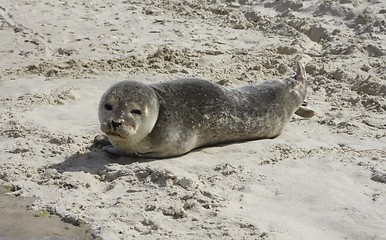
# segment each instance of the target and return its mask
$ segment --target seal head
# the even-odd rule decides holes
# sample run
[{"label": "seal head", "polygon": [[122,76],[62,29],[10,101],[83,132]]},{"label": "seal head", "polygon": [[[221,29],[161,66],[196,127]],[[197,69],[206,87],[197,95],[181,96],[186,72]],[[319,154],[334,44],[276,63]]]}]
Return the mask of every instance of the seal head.
[{"label": "seal head", "polygon": [[112,86],[105,92],[100,101],[99,106],[99,118],[101,130],[106,134],[111,143],[121,151],[136,153],[146,152],[147,144],[146,137],[152,130],[156,124],[159,112],[159,104],[157,96],[154,90],[149,86],[139,82],[133,81],[123,81]]}]

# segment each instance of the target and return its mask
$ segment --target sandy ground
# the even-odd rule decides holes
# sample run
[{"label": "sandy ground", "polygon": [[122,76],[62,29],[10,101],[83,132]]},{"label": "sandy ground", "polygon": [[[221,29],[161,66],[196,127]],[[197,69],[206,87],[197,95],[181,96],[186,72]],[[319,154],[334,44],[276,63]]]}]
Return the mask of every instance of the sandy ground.
[{"label": "sandy ground", "polygon": [[[267,239],[386,239],[386,2],[379,0],[342,0],[336,1],[300,0],[179,1],[175,0],[131,1],[73,1],[1,0],[0,5],[0,185],[12,186],[12,195],[35,198],[32,209],[51,213],[70,223],[90,226],[92,238],[109,239]],[[309,120],[294,116],[281,136],[275,139],[254,141],[199,149],[181,157],[155,161],[111,156],[91,146],[94,136],[100,134],[97,116],[97,104],[106,88],[117,81],[128,79],[151,83],[189,76],[200,77],[232,88],[269,79],[280,79],[292,75],[296,58],[306,63],[309,84],[308,103],[318,114]]]},{"label": "sandy ground", "polygon": [[3,240],[55,240],[92,239],[88,228],[83,226],[74,226],[70,223],[64,223],[57,215],[52,215],[46,210],[34,211],[30,209],[35,200],[32,198],[21,198],[16,196],[4,194],[10,191],[5,187],[0,187],[0,212],[1,216],[0,221],[0,239]]}]

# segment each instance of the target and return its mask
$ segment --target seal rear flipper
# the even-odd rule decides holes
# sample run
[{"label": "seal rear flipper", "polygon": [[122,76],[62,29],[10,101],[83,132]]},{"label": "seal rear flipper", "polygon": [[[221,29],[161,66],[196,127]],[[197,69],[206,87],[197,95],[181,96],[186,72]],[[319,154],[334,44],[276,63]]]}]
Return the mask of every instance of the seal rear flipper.
[{"label": "seal rear flipper", "polygon": [[299,82],[305,84],[306,82],[306,72],[304,64],[303,65],[300,61],[296,61],[297,68],[296,71],[295,79]]},{"label": "seal rear flipper", "polygon": [[295,112],[295,114],[302,117],[306,118],[310,118],[314,116],[315,114],[314,110],[311,109],[307,107],[303,106],[299,107]]},{"label": "seal rear flipper", "polygon": [[291,89],[297,92],[299,95],[302,101],[304,100],[307,90],[307,79],[305,67],[301,62],[297,61],[296,62],[296,71],[295,75],[289,78],[284,79],[284,81],[289,87]]}]

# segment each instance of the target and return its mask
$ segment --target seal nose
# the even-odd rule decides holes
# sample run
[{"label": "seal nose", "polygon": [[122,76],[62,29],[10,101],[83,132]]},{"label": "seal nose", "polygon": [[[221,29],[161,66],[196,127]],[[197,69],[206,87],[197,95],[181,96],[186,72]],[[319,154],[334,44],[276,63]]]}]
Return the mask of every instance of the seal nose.
[{"label": "seal nose", "polygon": [[122,121],[116,121],[112,120],[111,123],[112,127],[115,129],[117,129],[122,123]]}]

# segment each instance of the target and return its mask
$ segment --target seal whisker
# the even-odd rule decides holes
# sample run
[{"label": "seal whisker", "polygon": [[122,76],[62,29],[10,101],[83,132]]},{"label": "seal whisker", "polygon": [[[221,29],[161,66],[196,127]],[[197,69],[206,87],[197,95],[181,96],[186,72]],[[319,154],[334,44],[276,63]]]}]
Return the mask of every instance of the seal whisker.
[{"label": "seal whisker", "polygon": [[137,152],[140,153],[145,153],[149,151],[150,145],[149,141],[145,138],[142,139],[138,141],[137,142],[136,147],[137,145]]},{"label": "seal whisker", "polygon": [[87,126],[98,126],[99,128],[100,124],[101,123],[95,122],[90,123],[84,124]]}]

